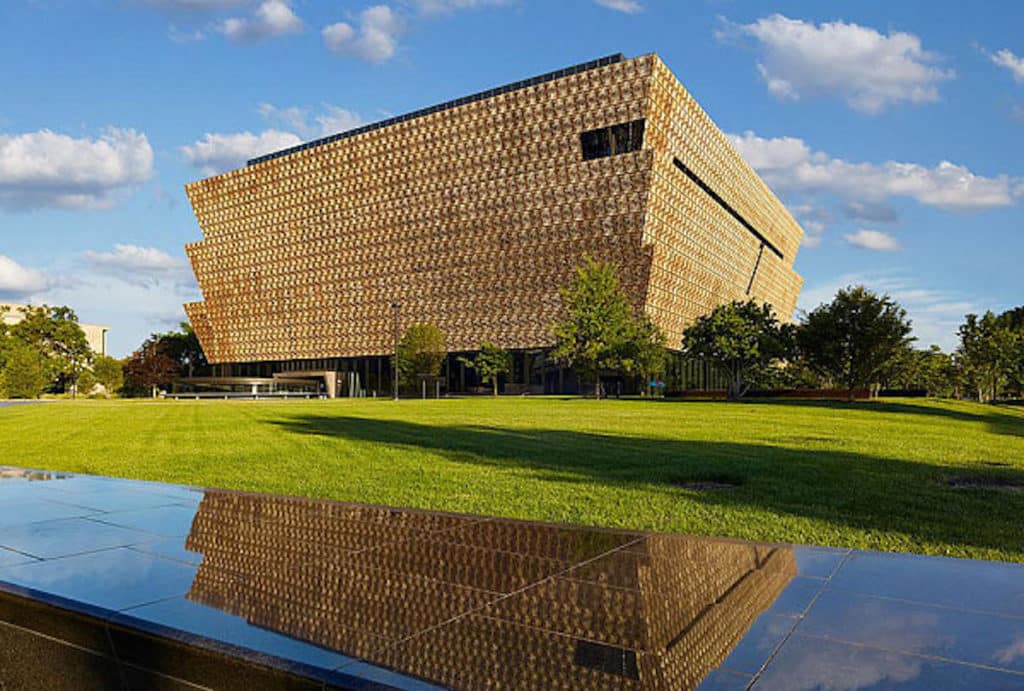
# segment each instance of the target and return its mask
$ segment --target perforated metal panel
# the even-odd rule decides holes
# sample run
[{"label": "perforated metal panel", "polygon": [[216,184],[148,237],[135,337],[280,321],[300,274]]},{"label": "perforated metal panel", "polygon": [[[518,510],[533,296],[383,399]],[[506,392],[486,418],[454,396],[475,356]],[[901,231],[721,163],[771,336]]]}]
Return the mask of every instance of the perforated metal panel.
[{"label": "perforated metal panel", "polygon": [[[204,238],[186,247],[205,300],[185,306],[211,363],[386,355],[392,351],[391,302],[401,301],[401,328],[416,322],[435,322],[447,335],[451,351],[474,350],[486,339],[511,349],[550,346],[550,325],[560,311],[560,290],[585,254],[613,260],[636,307],[646,309],[676,346],[684,325],[722,301],[751,295],[774,303],[785,317],[792,315],[801,281],[791,268],[803,231],[654,54],[624,61],[615,56],[393,119],[389,122],[257,159],[248,166],[186,186]],[[581,132],[646,119],[643,149],[584,162]],[[757,265],[761,242],[717,201],[672,164],[677,157],[784,255],[767,253]]]}]

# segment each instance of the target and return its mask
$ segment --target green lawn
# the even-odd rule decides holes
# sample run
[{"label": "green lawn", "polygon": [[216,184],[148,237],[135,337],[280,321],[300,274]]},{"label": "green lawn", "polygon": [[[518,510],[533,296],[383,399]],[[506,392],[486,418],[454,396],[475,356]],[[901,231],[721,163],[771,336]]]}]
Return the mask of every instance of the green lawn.
[{"label": "green lawn", "polygon": [[[974,476],[1024,484],[1024,409],[904,400],[880,403],[591,401],[572,399],[510,398],[425,401],[363,401],[197,402],[83,401],[0,408],[0,438],[5,440],[0,463],[223,487],[556,521],[784,541],[1024,561],[1024,490],[951,488],[945,481],[950,476]],[[684,489],[678,484],[696,480],[731,481],[739,488],[713,491]]]}]

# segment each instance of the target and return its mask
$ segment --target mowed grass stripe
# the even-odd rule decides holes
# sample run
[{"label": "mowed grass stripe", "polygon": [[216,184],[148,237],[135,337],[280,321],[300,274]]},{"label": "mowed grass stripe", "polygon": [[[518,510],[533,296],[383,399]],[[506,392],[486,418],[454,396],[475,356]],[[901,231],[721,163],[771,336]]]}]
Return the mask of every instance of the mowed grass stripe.
[{"label": "mowed grass stripe", "polygon": [[[536,398],[426,400],[347,400],[327,401],[79,401],[0,409],[0,438],[5,439],[2,463],[172,482],[575,523],[1018,561],[1024,561],[1024,490],[952,487],[947,478],[969,475],[1024,485],[1024,411],[1012,407],[916,400],[855,403],[761,401],[746,403]],[[679,486],[691,482],[734,483],[734,490],[694,490]]]}]

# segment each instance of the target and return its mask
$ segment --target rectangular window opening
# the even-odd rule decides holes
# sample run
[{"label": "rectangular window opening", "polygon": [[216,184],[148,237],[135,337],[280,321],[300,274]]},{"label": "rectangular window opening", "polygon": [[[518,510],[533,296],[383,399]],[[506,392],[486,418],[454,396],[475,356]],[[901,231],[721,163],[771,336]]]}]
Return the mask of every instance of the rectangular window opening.
[{"label": "rectangular window opening", "polygon": [[642,119],[587,131],[581,133],[581,141],[583,160],[587,161],[636,151],[642,148],[643,142],[645,121]]}]

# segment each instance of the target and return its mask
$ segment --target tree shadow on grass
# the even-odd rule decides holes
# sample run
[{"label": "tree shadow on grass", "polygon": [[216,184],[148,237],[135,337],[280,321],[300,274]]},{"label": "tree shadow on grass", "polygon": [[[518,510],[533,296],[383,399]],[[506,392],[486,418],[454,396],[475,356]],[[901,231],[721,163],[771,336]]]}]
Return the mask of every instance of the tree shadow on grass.
[{"label": "tree shadow on grass", "polygon": [[[967,410],[903,401],[872,400],[868,401],[809,400],[778,398],[752,398],[742,400],[742,404],[862,411],[943,417],[949,419],[966,422],[985,423],[990,431],[999,434],[1024,437],[1024,416],[1016,408],[999,404],[990,405],[986,407],[976,406],[977,412]],[[708,403],[712,401],[694,399],[632,399],[641,402],[654,402],[671,404]],[[723,401],[712,402],[723,405],[735,405],[735,403]]]},{"label": "tree shadow on grass", "polygon": [[[1024,532],[1019,530],[1019,517],[1024,509],[1024,492],[954,489],[944,482],[950,476],[989,476],[1004,482],[1024,485],[1024,472],[1013,468],[984,468],[980,466],[941,466],[839,451],[803,450],[766,445],[627,437],[560,430],[513,429],[490,426],[434,426],[401,421],[342,416],[302,415],[272,423],[291,433],[351,440],[432,452],[454,462],[491,466],[497,471],[530,469],[544,482],[591,482],[607,486],[677,494],[703,503],[725,507],[751,507],[843,525],[864,531],[902,532],[919,541],[944,542],[1024,554]],[[727,491],[705,492],[684,490],[680,483],[707,480],[733,482],[740,486]]]}]

